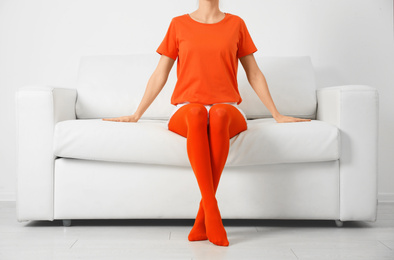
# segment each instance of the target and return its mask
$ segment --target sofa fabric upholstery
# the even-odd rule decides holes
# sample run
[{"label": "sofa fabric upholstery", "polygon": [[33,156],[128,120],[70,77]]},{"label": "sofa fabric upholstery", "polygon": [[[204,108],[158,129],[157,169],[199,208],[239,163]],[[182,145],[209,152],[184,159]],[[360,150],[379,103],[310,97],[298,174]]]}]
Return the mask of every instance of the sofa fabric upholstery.
[{"label": "sofa fabric upholstery", "polygon": [[53,198],[54,190],[53,183],[54,173],[53,169],[55,156],[53,152],[53,142],[54,128],[56,123],[66,120],[76,120],[75,107],[77,93],[76,89],[58,88],[53,86],[33,85],[20,87],[15,96],[16,107],[17,149],[17,198],[16,203],[17,211],[17,215],[27,219],[49,220],[53,219]]},{"label": "sofa fabric upholstery", "polygon": [[376,88],[364,85],[349,85],[345,86],[335,86],[316,90],[319,103],[317,113],[317,119],[323,121],[333,124],[341,130],[341,156],[340,164],[341,174],[340,196],[341,218],[349,220],[358,220],[362,214],[366,218],[376,218],[377,197],[378,177],[378,130],[379,96]]},{"label": "sofa fabric upholstery", "polygon": [[[81,119],[77,120],[68,120],[56,124],[54,136],[54,154],[59,157],[104,161],[125,162],[182,166],[190,166],[186,149],[186,138],[168,130],[166,121],[158,120],[141,120],[134,124],[123,122],[110,122],[97,119]],[[230,139],[230,149],[226,165],[231,166],[253,165],[278,163],[327,161],[339,159],[340,134],[337,127],[326,122],[314,120],[307,122],[295,124],[277,124],[273,118],[248,120],[248,130],[243,132]]]}]

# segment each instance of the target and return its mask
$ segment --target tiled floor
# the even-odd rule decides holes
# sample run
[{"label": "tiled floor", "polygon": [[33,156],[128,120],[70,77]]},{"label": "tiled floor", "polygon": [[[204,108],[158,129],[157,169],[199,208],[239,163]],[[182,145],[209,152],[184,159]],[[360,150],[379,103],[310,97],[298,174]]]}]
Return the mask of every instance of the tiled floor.
[{"label": "tiled floor", "polygon": [[187,237],[194,220],[74,220],[71,227],[63,227],[61,221],[33,221],[20,223],[16,221],[15,202],[0,202],[0,260],[19,259],[29,260],[80,259],[197,259],[270,259],[301,259],[327,260],[344,259],[348,260],[359,259],[379,260],[384,259],[394,260],[394,203],[379,203],[378,208],[378,220],[374,222],[345,222],[343,227],[337,228],[333,220],[245,220],[239,221],[223,219],[230,243],[229,247],[219,247],[212,244],[208,241],[188,242]]}]

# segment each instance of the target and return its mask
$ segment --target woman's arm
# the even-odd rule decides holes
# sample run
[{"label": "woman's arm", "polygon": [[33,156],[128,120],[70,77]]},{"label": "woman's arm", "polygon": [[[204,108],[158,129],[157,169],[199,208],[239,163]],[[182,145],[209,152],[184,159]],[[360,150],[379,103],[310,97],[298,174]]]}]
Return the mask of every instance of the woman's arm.
[{"label": "woman's arm", "polygon": [[137,109],[133,115],[114,118],[107,118],[101,119],[105,121],[128,122],[137,122],[148,108],[160,92],[164,86],[168,78],[168,76],[175,61],[175,60],[171,58],[161,54],[161,57],[157,66],[150,78],[148,82],[146,87],[145,92],[139,105]]},{"label": "woman's arm", "polygon": [[248,81],[260,99],[267,108],[271,113],[273,117],[278,123],[288,122],[312,121],[309,119],[304,119],[286,116],[280,114],[275,106],[275,105],[270,94],[266,80],[263,74],[259,68],[254,57],[253,53],[240,58],[241,63],[246,73]]}]

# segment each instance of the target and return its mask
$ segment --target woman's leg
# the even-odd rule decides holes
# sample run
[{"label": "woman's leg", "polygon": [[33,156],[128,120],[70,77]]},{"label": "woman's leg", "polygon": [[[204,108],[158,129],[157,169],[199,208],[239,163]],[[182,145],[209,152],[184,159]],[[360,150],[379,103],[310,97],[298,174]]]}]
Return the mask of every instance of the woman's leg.
[{"label": "woman's leg", "polygon": [[226,246],[229,244],[226,232],[223,226],[219,210],[215,196],[211,163],[211,156],[209,144],[207,123],[208,115],[206,108],[200,104],[195,104],[191,103],[183,106],[177,110],[170,120],[168,126],[170,130],[187,138],[187,151],[190,162],[198,183],[202,197],[203,204],[205,211],[205,217],[206,233],[209,240],[216,245]]},{"label": "woman's leg", "polygon": [[[247,129],[247,124],[243,116],[238,109],[231,105],[227,104],[214,104],[209,111],[209,134],[212,170],[214,190],[215,194],[220,180],[221,175],[227,159],[229,148],[229,139]],[[188,237],[190,241],[206,240],[207,238],[205,226],[205,217],[203,204],[201,199],[199,210],[193,227]]]}]

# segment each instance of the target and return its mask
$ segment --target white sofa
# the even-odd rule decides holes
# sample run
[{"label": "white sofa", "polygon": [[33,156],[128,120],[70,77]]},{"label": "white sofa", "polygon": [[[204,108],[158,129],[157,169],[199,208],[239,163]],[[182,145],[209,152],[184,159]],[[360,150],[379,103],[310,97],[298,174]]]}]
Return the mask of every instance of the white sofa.
[{"label": "white sofa", "polygon": [[[167,129],[167,120],[174,106],[169,103],[176,80],[176,62],[162,91],[137,123],[103,121],[102,118],[130,115],[135,111],[141,99],[150,76],[157,65],[160,54],[145,54],[81,56],[76,84],[67,88],[37,85],[22,86],[16,93],[17,127],[17,221],[62,219],[65,226],[70,225],[72,219],[120,219],[169,218],[174,219],[195,218],[201,196],[187,156],[185,138]],[[316,219],[335,220],[339,227],[346,221],[375,221],[377,212],[378,93],[376,88],[363,85],[347,85],[316,89],[314,71],[310,57],[272,57],[256,56],[258,64],[265,76],[273,99],[280,113],[305,118],[312,118],[311,122],[277,123],[249,85],[243,68],[239,62],[238,75],[239,89],[243,101],[240,106],[248,117],[248,130],[230,139],[230,151],[217,193],[217,198],[223,219]]]}]

